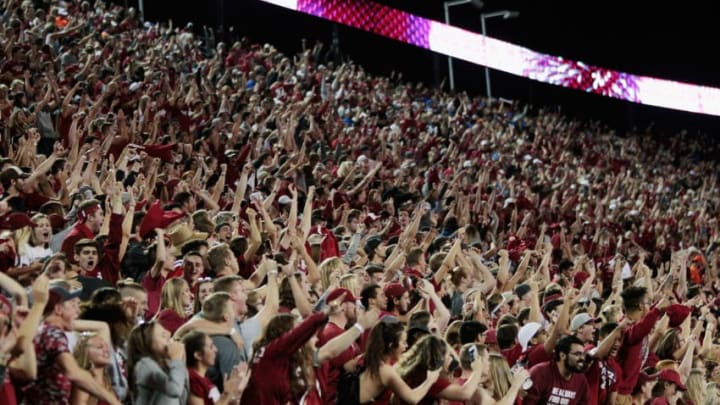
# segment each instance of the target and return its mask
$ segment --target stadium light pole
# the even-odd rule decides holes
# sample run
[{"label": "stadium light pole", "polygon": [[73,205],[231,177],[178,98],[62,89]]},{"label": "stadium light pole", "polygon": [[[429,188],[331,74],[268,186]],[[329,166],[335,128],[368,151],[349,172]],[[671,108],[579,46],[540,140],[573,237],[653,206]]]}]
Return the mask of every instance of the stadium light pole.
[{"label": "stadium light pole", "polygon": [[[445,24],[450,26],[450,18],[449,11],[450,7],[471,3],[478,9],[483,7],[483,1],[479,0],[454,0],[450,1],[444,1],[444,8]],[[448,76],[450,91],[455,89],[454,77],[453,60],[452,56],[448,56]]]},{"label": "stadium light pole", "polygon": [[[498,17],[502,17],[504,19],[517,18],[520,12],[507,10],[497,11],[498,12],[485,13],[481,14],[480,18],[481,22],[482,35],[486,37],[486,19]],[[483,69],[485,69],[485,73],[486,91],[488,99],[492,98],[490,78],[490,72],[487,66]]]}]

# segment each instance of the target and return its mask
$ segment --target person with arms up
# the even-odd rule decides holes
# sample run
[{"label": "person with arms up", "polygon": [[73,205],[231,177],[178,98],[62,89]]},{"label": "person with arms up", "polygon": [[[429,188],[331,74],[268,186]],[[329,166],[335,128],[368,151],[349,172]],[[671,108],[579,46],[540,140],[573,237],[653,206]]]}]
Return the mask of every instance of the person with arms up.
[{"label": "person with arms up", "polygon": [[27,402],[38,405],[51,404],[69,404],[72,385],[76,385],[93,396],[109,404],[121,404],[113,392],[105,388],[97,382],[89,372],[80,367],[71,352],[66,332],[71,330],[79,314],[79,300],[80,290],[72,289],[71,285],[64,281],[55,281],[50,284],[50,295],[44,310],[45,320],[34,340],[38,366],[38,375],[36,380],[28,386],[25,392]]},{"label": "person with arms up", "polygon": [[622,379],[618,385],[616,403],[620,405],[629,405],[632,400],[631,394],[636,384],[640,371],[647,359],[649,352],[649,336],[653,328],[662,315],[662,309],[670,304],[664,296],[654,308],[649,309],[650,303],[646,287],[627,287],[621,294],[623,310],[626,316],[632,323],[625,330],[622,336],[621,345],[617,358],[622,370]]}]

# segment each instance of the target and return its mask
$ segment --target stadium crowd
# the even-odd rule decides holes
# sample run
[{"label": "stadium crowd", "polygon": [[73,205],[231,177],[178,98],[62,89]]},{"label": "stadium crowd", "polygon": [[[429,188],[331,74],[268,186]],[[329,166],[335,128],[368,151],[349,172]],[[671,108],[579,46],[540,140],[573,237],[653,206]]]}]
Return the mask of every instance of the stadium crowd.
[{"label": "stadium crowd", "polygon": [[598,123],[574,121],[558,113],[404,82],[400,75],[375,77],[353,63],[326,62],[322,43],[291,57],[245,39],[231,44],[199,42],[190,28],[141,22],[136,12],[101,2],[0,0],[0,403],[5,404],[435,404],[720,404],[718,241],[717,141],[683,134],[662,138],[647,132],[622,137]]}]

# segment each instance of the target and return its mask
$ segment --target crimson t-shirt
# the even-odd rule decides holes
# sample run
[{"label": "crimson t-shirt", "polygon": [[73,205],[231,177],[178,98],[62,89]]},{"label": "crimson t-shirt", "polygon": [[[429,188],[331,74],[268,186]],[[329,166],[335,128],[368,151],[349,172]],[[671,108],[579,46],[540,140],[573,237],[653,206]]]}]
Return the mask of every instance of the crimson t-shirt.
[{"label": "crimson t-shirt", "polygon": [[[320,367],[316,369],[316,376],[320,384],[323,401],[327,403],[333,403],[336,401],[337,389],[337,385],[343,371],[344,364],[356,357],[360,353],[359,348],[356,343],[354,343],[337,356],[323,363]],[[345,332],[343,328],[329,321],[322,330],[318,334],[317,348],[321,348],[331,340]]]},{"label": "crimson t-shirt", "polygon": [[[441,376],[431,387],[428,392],[418,404],[421,405],[432,405],[436,404],[440,394],[444,390],[452,383],[449,380]],[[412,373],[404,378],[404,379],[410,388],[415,388],[423,383],[427,377],[427,373],[424,371],[421,373]],[[395,398],[398,399],[398,404],[405,405],[409,405],[397,397]]]},{"label": "crimson t-shirt", "polygon": [[190,390],[191,394],[202,399],[205,405],[214,405],[220,398],[220,393],[216,386],[206,377],[198,374],[196,370],[192,368],[188,368]]},{"label": "crimson t-shirt", "polygon": [[164,309],[158,313],[157,318],[158,322],[166,329],[172,334],[173,334],[188,320],[180,316],[175,310],[169,309]]},{"label": "crimson t-shirt", "polygon": [[617,391],[617,384],[620,379],[621,369],[614,358],[609,358],[605,360],[594,360],[585,373],[588,383],[588,405],[605,404],[611,393]]},{"label": "crimson t-shirt", "polygon": [[152,278],[150,270],[144,274],[141,284],[147,293],[148,299],[148,311],[146,311],[146,320],[150,320],[158,311],[160,304],[160,297],[162,289],[167,279],[160,274],[156,278]]},{"label": "crimson t-shirt", "polygon": [[529,348],[525,355],[525,358],[527,363],[526,368],[530,369],[534,366],[541,363],[546,362],[553,360],[553,356],[545,351],[544,344],[539,344],[533,346]]},{"label": "crimson t-shirt", "polygon": [[552,361],[539,364],[531,368],[530,374],[533,384],[523,401],[524,405],[533,405],[541,403],[551,405],[583,405],[588,404],[588,397],[587,390],[588,382],[584,374],[573,373],[569,380],[564,379],[559,371],[555,362]]},{"label": "crimson t-shirt", "polygon": [[522,348],[519,344],[515,344],[510,348],[501,350],[501,354],[505,357],[510,367],[514,366],[517,361],[520,357],[522,353]]}]

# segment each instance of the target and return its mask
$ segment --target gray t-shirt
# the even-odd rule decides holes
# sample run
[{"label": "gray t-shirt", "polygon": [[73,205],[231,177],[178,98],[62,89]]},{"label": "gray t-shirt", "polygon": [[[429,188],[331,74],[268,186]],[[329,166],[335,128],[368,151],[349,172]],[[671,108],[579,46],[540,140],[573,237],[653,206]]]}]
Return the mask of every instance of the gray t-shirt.
[{"label": "gray t-shirt", "polygon": [[211,338],[217,349],[216,361],[214,365],[208,369],[206,375],[218,388],[222,392],[224,388],[223,385],[223,378],[231,373],[233,368],[242,362],[247,362],[244,351],[239,350],[233,340],[227,335],[212,335]]},{"label": "gray t-shirt", "polygon": [[253,350],[253,345],[257,339],[261,336],[262,332],[260,316],[259,314],[242,322],[236,322],[235,326],[240,333],[243,339],[245,356],[248,360],[252,358]]},{"label": "gray t-shirt", "polygon": [[135,366],[134,370],[135,374],[135,381],[137,389],[137,394],[133,402],[138,405],[183,405],[187,403],[189,390],[189,377],[187,368],[184,362],[180,360],[173,360],[169,362],[169,368],[167,372],[161,368],[162,367],[149,357],[143,357]]}]

